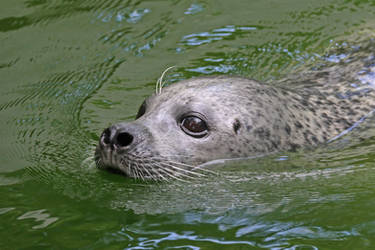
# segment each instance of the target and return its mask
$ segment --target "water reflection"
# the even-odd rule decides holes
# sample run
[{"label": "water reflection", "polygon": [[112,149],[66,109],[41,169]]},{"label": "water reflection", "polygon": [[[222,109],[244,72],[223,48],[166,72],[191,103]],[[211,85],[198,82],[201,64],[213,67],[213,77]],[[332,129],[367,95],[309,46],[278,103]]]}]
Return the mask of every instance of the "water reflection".
[{"label": "water reflection", "polygon": [[184,14],[189,15],[193,15],[198,13],[204,11],[204,7],[203,4],[197,3],[193,3],[184,13]]},{"label": "water reflection", "polygon": [[113,21],[120,22],[126,21],[126,22],[135,24],[141,20],[143,16],[150,12],[150,9],[137,9],[133,10],[129,9],[127,10],[122,10],[116,13],[110,12],[109,13],[101,12],[97,15],[97,19],[98,19],[105,23]]},{"label": "water reflection", "polygon": [[39,209],[41,210],[30,211],[25,213],[17,218],[19,220],[29,219],[33,219],[37,222],[42,222],[40,225],[36,225],[31,228],[33,229],[41,229],[45,228],[51,224],[57,221],[60,218],[55,217],[51,217],[50,214],[46,213],[46,210],[44,209]]},{"label": "water reflection", "polygon": [[245,33],[251,31],[259,29],[263,29],[263,27],[259,26],[260,27],[246,26],[239,26],[229,25],[222,28],[213,29],[211,32],[203,32],[195,34],[190,34],[185,36],[181,39],[181,43],[182,45],[191,46],[197,46],[210,43],[215,41],[219,41],[223,39],[235,39],[236,36],[240,36]]}]

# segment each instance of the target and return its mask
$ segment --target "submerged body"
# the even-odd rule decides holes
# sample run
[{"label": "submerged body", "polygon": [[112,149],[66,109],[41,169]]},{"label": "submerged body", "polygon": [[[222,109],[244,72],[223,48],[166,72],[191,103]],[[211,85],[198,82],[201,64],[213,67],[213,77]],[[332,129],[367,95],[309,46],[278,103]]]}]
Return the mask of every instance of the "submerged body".
[{"label": "submerged body", "polygon": [[[351,129],[375,110],[375,92],[373,79],[366,82],[358,78],[358,72],[365,67],[372,72],[373,66],[366,64],[366,58],[362,58],[359,62],[338,65],[322,70],[315,71],[287,81],[293,81],[294,88],[288,88],[283,84],[269,85],[245,78],[220,76],[214,77],[204,77],[185,80],[167,87],[145,100],[140,109],[136,120],[132,122],[115,124],[103,132],[96,153],[97,165],[118,170],[133,178],[160,179],[174,178],[194,174],[193,169],[202,164],[211,160],[256,156],[281,151],[295,150],[299,148],[315,146],[332,140]],[[357,67],[356,72],[352,67]]]}]

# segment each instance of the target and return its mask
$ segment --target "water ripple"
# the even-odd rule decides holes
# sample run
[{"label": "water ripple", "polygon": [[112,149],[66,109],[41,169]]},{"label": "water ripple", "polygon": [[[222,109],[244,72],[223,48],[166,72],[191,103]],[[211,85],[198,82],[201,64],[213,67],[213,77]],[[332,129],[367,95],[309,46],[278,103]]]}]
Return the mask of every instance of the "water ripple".
[{"label": "water ripple", "polygon": [[229,25],[222,28],[213,29],[213,30],[209,32],[205,32],[197,33],[186,35],[182,38],[180,43],[181,45],[190,46],[198,46],[211,43],[215,41],[219,41],[225,39],[233,39],[236,37],[234,36],[239,36],[245,33],[253,31],[258,29],[262,29],[265,27],[259,26],[239,26]]},{"label": "water ripple", "polygon": [[204,9],[203,5],[201,4],[196,3],[192,3],[188,9],[184,12],[184,14],[189,15],[193,15],[203,11]]},{"label": "water ripple", "polygon": [[147,9],[137,9],[130,12],[126,10],[133,8],[140,3],[137,1],[127,1],[95,0],[71,1],[42,1],[30,0],[25,2],[25,6],[34,11],[27,15],[14,17],[7,17],[0,19],[0,32],[5,32],[20,29],[31,25],[44,24],[71,16],[89,12],[98,12],[97,17],[104,22],[114,19],[118,22],[125,20],[130,23],[136,23],[141,19],[143,15],[150,11]]},{"label": "water ripple", "polygon": [[151,12],[151,10],[146,8],[136,9],[133,10],[129,8],[126,8],[128,9],[117,11],[118,12],[113,12],[109,10],[103,10],[99,13],[98,13],[96,18],[106,23],[113,21],[115,21],[119,23],[125,21],[132,24],[138,23],[143,17],[145,15],[150,12]]}]

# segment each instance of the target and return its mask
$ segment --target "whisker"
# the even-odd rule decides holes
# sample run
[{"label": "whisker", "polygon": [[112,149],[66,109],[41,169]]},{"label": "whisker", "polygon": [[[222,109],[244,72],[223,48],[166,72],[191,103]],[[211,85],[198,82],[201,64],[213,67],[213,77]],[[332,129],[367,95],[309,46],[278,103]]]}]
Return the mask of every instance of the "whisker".
[{"label": "whisker", "polygon": [[201,165],[193,166],[195,165],[190,165],[185,163],[177,162],[169,160],[168,161],[168,162],[180,165],[189,167],[193,169],[193,170],[198,169],[205,172],[212,174],[216,174],[215,172],[207,169],[202,168],[202,166]]},{"label": "whisker", "polygon": [[[175,175],[176,173],[176,172],[171,170],[172,169],[166,168],[165,169],[164,162],[157,161],[153,161],[153,164],[159,167],[158,169],[160,176],[164,177],[167,180],[162,174],[161,172],[165,173],[167,176],[172,178],[183,182],[188,182],[179,178]],[[177,172],[179,175],[183,176],[183,174]],[[187,177],[190,177],[188,176],[184,175]]]},{"label": "whisker", "polygon": [[138,169],[138,168],[134,162],[134,164],[129,162],[128,165],[130,166],[134,166],[135,174],[135,178],[137,179],[141,179]]},{"label": "whisker", "polygon": [[[189,171],[185,169],[174,166],[165,162],[162,162],[162,165],[167,167],[171,167],[169,168],[165,168],[172,172],[172,168],[173,169],[176,170],[178,171],[172,173],[176,173],[180,176],[182,176],[190,179],[194,179],[194,174],[195,175],[201,177],[205,176],[204,175],[197,173]],[[189,175],[190,173],[191,175]],[[192,174],[193,176],[191,176]],[[183,173],[184,172],[186,173]]]},{"label": "whisker", "polygon": [[145,180],[143,175],[142,172],[141,172],[139,167],[137,163],[135,161],[134,165],[135,163],[136,168],[135,168],[138,174],[139,177],[140,175],[140,178],[143,182]]},{"label": "whisker", "polygon": [[126,166],[129,171],[127,174],[130,174],[128,175],[134,178],[138,178],[137,175],[137,171],[135,167],[134,169],[131,163],[126,164],[128,163],[125,161],[123,161],[123,164],[126,169]]},{"label": "whisker", "polygon": [[182,182],[189,183],[189,182],[178,177],[174,175],[175,172],[170,173],[167,171],[173,171],[169,169],[160,168],[161,172],[162,171],[169,176],[169,177]]},{"label": "whisker", "polygon": [[[137,161],[141,161],[140,162],[141,165],[138,164],[139,162],[135,162],[136,168],[136,170],[140,170],[145,171],[148,176],[152,180],[156,180],[157,177],[154,177],[154,174],[151,173],[146,166],[145,167],[144,161],[143,159],[141,159]],[[137,156],[130,153],[127,154],[135,159],[139,158]],[[151,164],[151,169],[150,169],[153,173],[158,174],[158,173],[153,170],[152,166]],[[130,167],[130,162],[129,165]]]},{"label": "whisker", "polygon": [[[148,174],[149,178],[150,176],[152,180],[153,178],[153,176],[144,165],[142,168],[143,172],[144,171]],[[139,166],[136,162],[136,164],[139,169]]]},{"label": "whisker", "polygon": [[162,89],[164,84],[163,81],[164,75],[167,74],[165,73],[176,66],[170,66],[172,67],[168,67],[166,70],[165,69],[162,73],[161,77],[157,80],[156,85],[155,93],[158,95],[161,94]]},{"label": "whisker", "polygon": [[160,180],[161,179],[167,182],[169,182],[169,179],[167,178],[162,174],[158,171],[157,170],[157,175],[155,180]]},{"label": "whisker", "polygon": [[[157,163],[159,162],[154,161],[153,163],[155,164],[151,164],[150,166],[153,172],[156,172],[157,176],[166,181],[169,182],[169,179],[165,177],[164,176],[161,172],[160,174],[160,170],[166,172],[162,169],[164,168],[161,168],[160,164]],[[157,166],[153,166],[156,164],[158,166],[160,167],[158,168],[155,167]]]},{"label": "whisker", "polygon": [[[160,157],[152,157],[149,159],[157,159],[167,161],[162,164],[164,164],[178,170],[180,170],[190,174],[195,175],[202,177],[206,175],[202,174],[192,171],[172,165],[171,164],[176,164],[179,165],[186,166],[190,168],[196,168],[196,166],[192,166],[187,164],[171,161],[167,159]],[[201,169],[199,170],[204,170],[202,169]]]},{"label": "whisker", "polygon": [[[147,166],[143,166],[142,169],[146,172],[147,172],[148,175],[151,179],[152,180],[156,181],[160,175],[159,176],[158,172],[154,173],[156,172],[155,171],[152,165],[145,165]],[[151,167],[150,168],[150,171],[148,170],[147,167]],[[151,173],[151,171],[150,173],[151,170],[154,174]],[[153,175],[155,174],[156,174],[157,175],[155,176]],[[164,177],[162,176],[161,176],[162,178]]]}]

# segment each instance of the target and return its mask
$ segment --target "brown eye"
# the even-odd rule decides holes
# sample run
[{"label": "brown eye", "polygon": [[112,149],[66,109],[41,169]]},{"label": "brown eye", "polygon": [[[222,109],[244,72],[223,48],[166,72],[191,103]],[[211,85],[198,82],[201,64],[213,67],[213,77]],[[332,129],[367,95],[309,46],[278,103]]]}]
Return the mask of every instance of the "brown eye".
[{"label": "brown eye", "polygon": [[136,120],[137,119],[142,116],[143,116],[146,110],[146,101],[144,101],[140,107],[136,116]]},{"label": "brown eye", "polygon": [[197,138],[201,138],[208,134],[208,129],[205,121],[198,117],[194,116],[187,116],[182,119],[181,125],[180,125],[182,130],[187,134],[193,137]]}]

